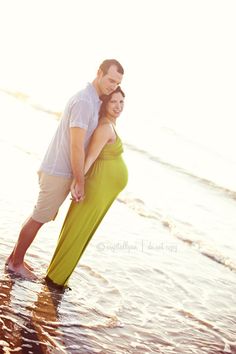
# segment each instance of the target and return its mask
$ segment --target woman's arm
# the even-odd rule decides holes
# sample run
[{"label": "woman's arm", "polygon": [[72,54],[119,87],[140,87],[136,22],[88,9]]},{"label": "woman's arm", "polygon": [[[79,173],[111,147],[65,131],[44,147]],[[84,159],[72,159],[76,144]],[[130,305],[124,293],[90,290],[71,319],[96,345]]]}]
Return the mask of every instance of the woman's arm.
[{"label": "woman's arm", "polygon": [[[97,127],[94,132],[90,141],[87,152],[84,165],[84,175],[85,175],[98,156],[105,144],[114,137],[114,132],[110,124],[102,124]],[[74,179],[71,185],[71,194],[73,199],[78,202],[83,200],[83,198],[78,198],[77,195],[77,182],[75,178]]]},{"label": "woman's arm", "polygon": [[110,124],[102,124],[98,126],[94,132],[89,144],[85,160],[84,169],[84,174],[86,174],[91,166],[97,158],[103,148],[108,141],[112,139],[114,135],[114,131],[111,126]]}]

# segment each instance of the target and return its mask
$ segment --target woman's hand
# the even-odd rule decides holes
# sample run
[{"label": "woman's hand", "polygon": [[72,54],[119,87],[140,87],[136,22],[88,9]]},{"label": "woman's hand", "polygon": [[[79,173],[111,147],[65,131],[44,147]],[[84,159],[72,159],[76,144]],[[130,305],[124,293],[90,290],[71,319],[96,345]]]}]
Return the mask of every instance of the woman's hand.
[{"label": "woman's hand", "polygon": [[84,192],[84,185],[80,184],[74,179],[72,182],[70,189],[71,193],[71,199],[77,202],[83,201],[85,197]]}]

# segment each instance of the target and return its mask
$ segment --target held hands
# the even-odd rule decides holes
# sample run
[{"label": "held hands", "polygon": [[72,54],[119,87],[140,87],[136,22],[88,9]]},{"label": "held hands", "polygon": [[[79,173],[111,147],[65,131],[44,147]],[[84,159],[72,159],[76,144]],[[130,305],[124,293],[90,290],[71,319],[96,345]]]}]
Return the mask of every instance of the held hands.
[{"label": "held hands", "polygon": [[85,197],[84,192],[84,184],[80,184],[74,179],[72,183],[70,188],[71,192],[71,199],[75,201],[75,202],[79,202],[83,201]]}]

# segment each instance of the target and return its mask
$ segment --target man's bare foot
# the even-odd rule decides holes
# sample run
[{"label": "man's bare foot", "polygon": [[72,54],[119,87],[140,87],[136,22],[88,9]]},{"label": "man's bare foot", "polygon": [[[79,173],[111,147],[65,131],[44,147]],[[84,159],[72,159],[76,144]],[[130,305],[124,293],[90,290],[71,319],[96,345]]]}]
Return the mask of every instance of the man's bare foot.
[{"label": "man's bare foot", "polygon": [[[34,269],[33,267],[28,264],[28,263],[24,261],[24,266],[27,268],[31,271],[35,270]],[[11,261],[12,264],[12,256],[11,256],[6,260],[5,265],[7,265],[8,266]]]},{"label": "man's bare foot", "polygon": [[33,267],[28,264],[28,263],[24,261],[24,266],[30,270],[31,271],[35,270],[34,269]]},{"label": "man's bare foot", "polygon": [[14,266],[12,262],[8,262],[8,270],[9,270],[15,274],[20,276],[24,278],[25,279],[32,280],[36,280],[38,279],[36,275],[29,269],[24,265],[26,264],[21,264],[17,266]]}]

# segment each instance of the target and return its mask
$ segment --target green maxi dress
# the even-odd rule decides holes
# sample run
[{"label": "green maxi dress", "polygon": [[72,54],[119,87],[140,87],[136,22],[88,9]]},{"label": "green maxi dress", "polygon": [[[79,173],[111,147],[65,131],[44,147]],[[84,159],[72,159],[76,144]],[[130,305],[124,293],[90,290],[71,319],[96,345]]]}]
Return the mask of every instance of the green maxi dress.
[{"label": "green maxi dress", "polygon": [[60,233],[57,246],[54,254],[47,271],[46,279],[50,280],[55,284],[63,286],[67,285],[69,279],[79,260],[96,230],[111,205],[117,196],[127,184],[128,176],[128,171],[121,155],[123,151],[121,139],[117,136],[114,143],[105,145],[98,157],[85,176],[85,197],[84,201],[80,203],[72,202],[69,209]]}]

